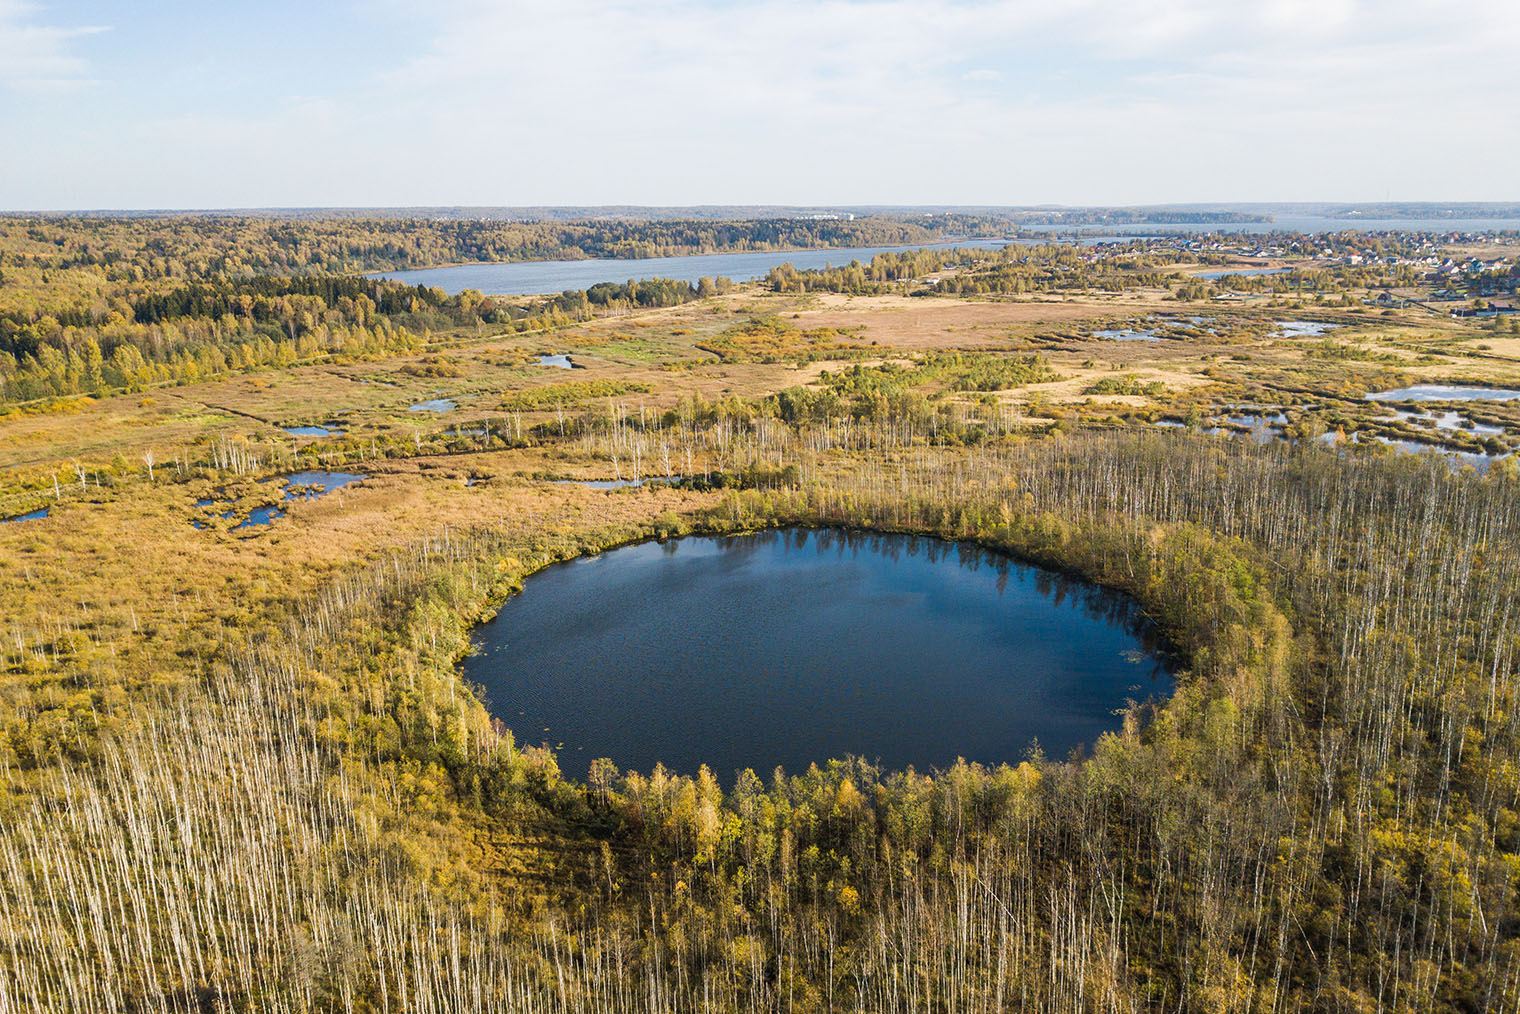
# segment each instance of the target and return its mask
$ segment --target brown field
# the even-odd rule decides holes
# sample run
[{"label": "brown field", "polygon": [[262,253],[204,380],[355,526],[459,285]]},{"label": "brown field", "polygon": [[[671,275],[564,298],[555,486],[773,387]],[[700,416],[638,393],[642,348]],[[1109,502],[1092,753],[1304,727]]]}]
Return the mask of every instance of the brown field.
[{"label": "brown field", "polygon": [[[1167,384],[1163,398],[1123,397],[1129,408],[1179,409],[1179,401],[1240,390],[1263,396],[1272,387],[1340,394],[1350,384],[1460,379],[1482,383],[1512,383],[1520,353],[1520,339],[1489,335],[1475,327],[1409,309],[1392,318],[1327,309],[1261,308],[1248,312],[1264,321],[1308,315],[1346,322],[1328,340],[1352,354],[1340,360],[1315,359],[1327,339],[1213,336],[1157,342],[1095,340],[1090,332],[1154,316],[1215,315],[1219,307],[1165,301],[1160,293],[1012,301],[835,296],[776,297],[746,291],[724,299],[595,321],[552,335],[474,335],[441,340],[429,351],[386,361],[313,366],[93,400],[80,398],[39,414],[14,414],[0,423],[0,496],[16,492],[18,476],[56,473],[66,483],[77,463],[99,468],[119,454],[136,468],[148,450],[165,463],[201,444],[233,435],[291,451],[314,444],[312,439],[283,434],[282,426],[337,424],[356,439],[384,436],[406,440],[499,416],[504,397],[536,388],[592,381],[617,381],[649,388],[616,397],[622,403],[663,410],[687,395],[759,397],[793,385],[814,384],[823,370],[908,359],[923,352],[1038,352],[1063,379],[998,393],[1002,401],[1080,404],[1086,384],[1116,371]],[[727,327],[760,313],[774,314],[796,329],[838,328],[838,347],[860,354],[787,362],[722,360],[698,346]],[[582,369],[568,371],[531,365],[531,355],[567,351]],[[437,397],[451,398],[459,408],[444,414],[407,411],[410,405]]]},{"label": "brown field", "polygon": [[[1348,323],[1327,338],[1271,338],[1233,307],[1218,334],[1156,342],[1095,340],[1089,332],[1151,315],[1221,315],[1219,308],[1166,302],[1160,294],[1016,301],[843,297],[777,297],[746,291],[723,299],[579,324],[554,335],[452,335],[422,353],[386,361],[314,366],[92,400],[78,398],[53,411],[0,419],[0,517],[49,506],[48,519],[0,527],[0,564],[9,578],[0,589],[0,606],[13,635],[65,625],[86,632],[107,668],[145,651],[165,674],[183,667],[184,644],[247,621],[321,585],[335,572],[446,527],[501,526],[525,531],[570,532],[710,503],[711,495],[655,489],[606,492],[539,481],[534,475],[608,477],[614,466],[569,442],[511,450],[439,446],[450,430],[501,419],[504,398],[551,385],[617,382],[648,387],[618,396],[571,399],[563,408],[571,417],[615,403],[661,411],[687,398],[762,397],[787,387],[818,384],[824,370],[912,363],[925,352],[1042,355],[1059,379],[982,395],[925,386],[930,397],[976,410],[987,402],[1021,406],[1028,426],[1175,418],[1236,403],[1327,407],[1323,427],[1376,426],[1384,411],[1359,400],[1375,385],[1435,380],[1515,383],[1520,341],[1410,310],[1395,317],[1280,307],[1255,312],[1262,321],[1312,315]],[[839,348],[861,356],[773,362],[723,360],[698,346],[756,314],[773,314],[798,331],[837,328]],[[320,500],[290,502],[286,516],[271,526],[232,530],[250,508],[279,499],[268,475],[327,465],[370,477]],[[208,472],[197,464],[218,444],[240,447],[260,460],[244,474]],[[1506,425],[1508,446],[1520,443],[1520,408],[1496,403],[1473,409],[1489,422]],[[1110,376],[1163,385],[1159,394],[1087,394],[1088,388]],[[287,436],[281,426],[335,422],[349,433],[341,439]],[[532,353],[567,351],[583,370],[529,366]],[[193,504],[206,496],[231,499],[239,515],[229,521]],[[435,397],[453,398],[459,409],[445,414],[407,411],[411,404]],[[547,404],[518,414],[523,427],[558,417]],[[147,453],[155,458],[155,480],[147,481]]]}]

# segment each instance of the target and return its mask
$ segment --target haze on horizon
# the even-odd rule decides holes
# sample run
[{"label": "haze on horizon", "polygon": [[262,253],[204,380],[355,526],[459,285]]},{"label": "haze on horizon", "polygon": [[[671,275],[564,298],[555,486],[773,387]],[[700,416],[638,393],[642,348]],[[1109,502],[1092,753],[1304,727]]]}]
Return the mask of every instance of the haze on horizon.
[{"label": "haze on horizon", "polygon": [[1060,6],[1023,0],[688,0],[523,2],[372,0],[206,5],[169,0],[0,3],[0,209],[774,204],[1124,205],[1240,201],[1514,201],[1520,129],[1513,102],[1513,54],[1520,45],[1520,7],[1504,0],[1478,0],[1459,9],[1420,0],[1263,0],[1077,0]]}]

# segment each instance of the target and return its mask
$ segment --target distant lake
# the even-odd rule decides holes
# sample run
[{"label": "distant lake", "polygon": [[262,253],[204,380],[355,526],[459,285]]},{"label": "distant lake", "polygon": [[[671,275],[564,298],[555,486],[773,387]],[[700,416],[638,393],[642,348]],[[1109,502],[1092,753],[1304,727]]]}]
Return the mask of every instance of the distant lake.
[{"label": "distant lake", "polygon": [[1504,401],[1520,400],[1520,390],[1469,386],[1427,384],[1367,394],[1365,399],[1377,401]]},{"label": "distant lake", "polygon": [[580,779],[597,756],[646,773],[657,762],[687,774],[706,762],[726,785],[745,766],[766,777],[776,765],[801,773],[811,763],[853,754],[892,768],[946,766],[960,757],[989,764],[1019,762],[1036,738],[1049,756],[1058,757],[1118,726],[1115,708],[1173,691],[1173,675],[1157,654],[1156,633],[1129,597],[962,544],[917,537],[798,529],[731,537],[697,537],[637,545],[551,567],[525,580],[523,591],[474,634],[480,653],[465,660],[464,675],[485,688],[491,707],[522,743],[554,746],[564,771]]},{"label": "distant lake", "polygon": [[836,248],[813,250],[732,253],[637,259],[597,259],[468,264],[448,267],[374,273],[367,277],[394,279],[410,284],[437,287],[452,295],[470,288],[487,294],[540,295],[585,289],[602,282],[621,283],[660,277],[693,283],[704,277],[726,277],[740,283],[764,276],[775,267],[789,262],[800,270],[846,265],[857,260],[866,264],[879,253],[935,248],[957,248],[1000,249],[1010,241],[999,239],[968,239],[953,242],[889,247]]},{"label": "distant lake", "polygon": [[1032,232],[1081,232],[1102,229],[1121,238],[1137,238],[1147,235],[1187,233],[1208,233],[1263,234],[1277,232],[1313,233],[1351,231],[1369,232],[1404,231],[1435,233],[1520,231],[1520,218],[1413,219],[1409,218],[1335,218],[1318,215],[1299,215],[1267,212],[1275,219],[1270,222],[1189,223],[1183,222],[1147,222],[1130,225],[1109,224],[1097,225],[1024,225],[1024,230]]},{"label": "distant lake", "polygon": [[[371,273],[366,277],[391,279],[439,288],[452,295],[470,288],[490,295],[542,295],[585,289],[602,282],[620,283],[660,277],[695,283],[702,277],[726,277],[741,283],[765,276],[773,268],[788,262],[801,270],[847,265],[854,259],[866,264],[878,253],[920,249],[963,247],[998,250],[1016,239],[966,239],[929,244],[714,254],[634,259],[594,259],[481,263],[421,269]],[[1520,219],[1341,219],[1318,216],[1278,214],[1273,222],[1201,224],[1197,223],[1136,223],[1132,225],[1024,225],[1026,233],[1077,235],[1080,244],[1114,243],[1191,232],[1245,233],[1357,231],[1486,232],[1520,230]],[[1274,273],[1249,270],[1224,272],[1245,275]],[[1197,276],[1204,279],[1216,277],[1213,272]]]}]

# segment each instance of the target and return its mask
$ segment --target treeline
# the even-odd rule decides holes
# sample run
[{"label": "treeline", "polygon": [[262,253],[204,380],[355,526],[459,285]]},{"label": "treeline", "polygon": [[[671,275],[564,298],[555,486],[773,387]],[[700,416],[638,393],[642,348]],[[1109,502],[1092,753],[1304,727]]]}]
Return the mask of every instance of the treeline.
[{"label": "treeline", "polygon": [[[451,299],[440,289],[350,275],[346,276],[260,276],[247,279],[198,282],[165,293],[140,296],[132,301],[133,318],[140,323],[152,323],[189,317],[245,317],[259,322],[276,321],[287,325],[292,322],[297,308],[310,307],[322,312],[335,307],[363,324],[365,316],[390,315],[445,308],[471,312],[479,320],[495,323],[496,304],[489,298],[473,292],[467,300]],[[82,324],[85,320],[64,320],[60,322]]]},{"label": "treeline", "polygon": [[[249,329],[237,329],[221,334],[216,341],[191,341],[172,330],[125,329],[126,337],[116,343],[108,356],[93,333],[57,345],[45,343],[19,361],[0,354],[0,405],[61,396],[143,390],[163,384],[187,384],[239,372],[287,367],[325,357],[376,358],[416,351],[424,346],[420,335],[382,320],[373,327],[317,324],[292,339]],[[149,347],[151,358],[143,354],[143,346]]]},{"label": "treeline", "polygon": [[62,272],[89,267],[111,281],[141,281],[157,276],[190,279],[229,275],[322,273],[335,274],[421,267],[452,263],[597,258],[634,258],[797,248],[904,245],[963,235],[1002,235],[1009,227],[1007,220],[975,216],[873,216],[850,219],[761,218],[744,221],[716,221],[699,219],[544,221],[408,218],[289,218],[171,215],[158,217],[0,216],[0,272],[24,268]]},{"label": "treeline", "polygon": [[158,295],[139,295],[122,310],[101,308],[99,313],[36,316],[15,311],[0,314],[0,405],[54,396],[141,389],[161,383],[190,383],[231,372],[293,365],[329,356],[358,357],[394,354],[418,349],[430,329],[502,321],[527,321],[526,311],[506,312],[475,292],[449,297],[440,290],[358,278],[262,278],[193,284]]},{"label": "treeline", "polygon": [[54,396],[139,389],[159,383],[188,383],[242,370],[289,366],[327,356],[359,357],[417,350],[432,330],[496,325],[523,331],[558,326],[616,309],[670,306],[730,290],[728,279],[702,279],[696,284],[666,279],[608,283],[522,303],[507,303],[470,290],[451,296],[436,288],[353,276],[261,277],[193,283],[163,293],[137,296],[129,305],[130,317],[116,311],[25,319],[29,315],[0,313],[0,404]]},{"label": "treeline", "polygon": [[1065,244],[1009,245],[997,250],[971,248],[931,249],[876,254],[869,263],[800,271],[788,263],[771,270],[765,281],[774,291],[799,293],[819,291],[865,294],[908,292],[920,295],[1004,295],[1048,291],[1085,290],[1122,291],[1139,287],[1165,287],[1169,280],[1163,266],[1195,259],[1182,252],[1145,250],[1139,243],[1085,247]]},{"label": "treeline", "polygon": [[1372,264],[1368,265],[1326,264],[1322,266],[1295,269],[1277,274],[1248,276],[1235,274],[1225,275],[1212,283],[1219,288],[1242,292],[1269,293],[1285,296],[1312,294],[1342,293],[1358,289],[1410,287],[1420,284],[1425,276],[1424,270],[1409,264]]},{"label": "treeline", "polygon": [[550,297],[544,304],[546,308],[574,316],[593,310],[619,307],[648,308],[677,306],[695,299],[720,295],[732,291],[733,282],[725,277],[702,277],[696,284],[668,278],[633,280],[623,283],[601,282],[583,290],[567,290],[558,296]]},{"label": "treeline", "polygon": [[[843,416],[863,420],[908,422],[927,432],[935,419],[947,436],[963,441],[969,433],[945,417],[948,406],[933,404],[936,397],[944,392],[994,392],[1057,379],[1046,360],[1038,356],[1015,357],[981,353],[926,353],[911,363],[888,363],[876,366],[857,364],[836,372],[822,371],[814,386],[787,388],[762,400],[759,408],[791,425],[826,424]],[[938,384],[941,390],[929,396],[918,389]]]},{"label": "treeline", "polygon": [[[970,248],[935,248],[876,254],[868,265],[856,262],[841,266],[801,271],[789,263],[771,269],[765,280],[773,291],[786,293],[833,292],[856,294],[908,293],[915,295],[1006,295],[1066,291],[1120,292],[1140,288],[1164,288],[1183,299],[1204,299],[1226,290],[1293,296],[1339,294],[1364,289],[1414,286],[1423,282],[1424,270],[1413,264],[1377,263],[1376,256],[1394,257],[1393,249],[1408,253],[1407,244],[1386,238],[1355,241],[1345,252],[1362,251],[1374,261],[1362,264],[1328,263],[1271,275],[1232,274],[1213,280],[1177,276],[1176,266],[1217,261],[1217,256],[1199,254],[1180,247],[1153,246],[1141,242],[1080,246],[1072,244],[1009,245],[997,250]],[[1492,284],[1508,287],[1514,280],[1507,274]],[[1312,248],[1322,255],[1323,245]]]},{"label": "treeline", "polygon": [[1050,210],[1022,210],[1009,213],[1009,217],[1020,224],[1048,226],[1109,226],[1166,223],[1207,225],[1216,224],[1255,223],[1271,221],[1271,216],[1255,212],[1238,212],[1215,210],[1156,208],[1074,208]]}]

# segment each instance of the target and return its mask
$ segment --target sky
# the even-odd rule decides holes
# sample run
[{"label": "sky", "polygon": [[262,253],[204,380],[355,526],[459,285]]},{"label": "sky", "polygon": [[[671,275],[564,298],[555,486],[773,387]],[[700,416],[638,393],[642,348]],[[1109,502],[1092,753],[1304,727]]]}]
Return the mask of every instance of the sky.
[{"label": "sky", "polygon": [[1520,2],[1506,0],[1124,0],[264,0],[0,1],[0,209],[769,204],[1125,205],[1225,201],[1520,201]]}]

